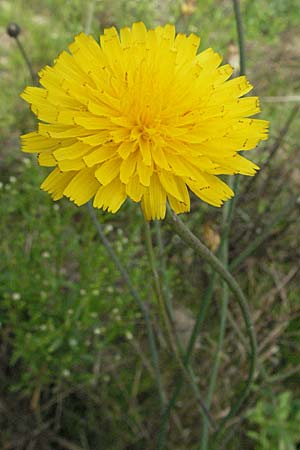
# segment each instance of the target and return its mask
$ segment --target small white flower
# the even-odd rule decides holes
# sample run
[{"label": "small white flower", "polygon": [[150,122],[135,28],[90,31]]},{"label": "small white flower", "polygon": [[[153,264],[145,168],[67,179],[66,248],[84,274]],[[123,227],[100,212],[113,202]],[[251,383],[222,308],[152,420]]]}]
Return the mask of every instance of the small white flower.
[{"label": "small white flower", "polygon": [[133,335],[130,331],[126,331],[125,336],[128,340],[132,340],[133,339]]},{"label": "small white flower", "polygon": [[31,165],[31,160],[28,158],[23,158],[22,161],[23,163],[26,167],[30,167]]},{"label": "small white flower", "polygon": [[101,333],[101,329],[99,328],[95,328],[94,331],[95,336],[96,335],[100,335]]},{"label": "small white flower", "polygon": [[15,176],[10,176],[9,178],[9,182],[12,184],[16,183],[17,179]]},{"label": "small white flower", "polygon": [[21,298],[21,294],[17,292],[13,292],[15,293],[12,293],[12,299],[16,301],[20,300]]},{"label": "small white flower", "polygon": [[67,369],[65,369],[62,371],[62,375],[65,377],[69,377],[70,375],[70,371]]},{"label": "small white flower", "polygon": [[107,224],[106,226],[105,224],[104,230],[106,234],[110,233],[113,229],[113,226],[111,224]]},{"label": "small white flower", "polygon": [[42,253],[42,257],[45,259],[49,259],[50,257],[50,253],[47,251],[45,251]]},{"label": "small white flower", "polygon": [[58,211],[60,208],[59,204],[55,203],[53,206],[53,210],[55,211]]}]

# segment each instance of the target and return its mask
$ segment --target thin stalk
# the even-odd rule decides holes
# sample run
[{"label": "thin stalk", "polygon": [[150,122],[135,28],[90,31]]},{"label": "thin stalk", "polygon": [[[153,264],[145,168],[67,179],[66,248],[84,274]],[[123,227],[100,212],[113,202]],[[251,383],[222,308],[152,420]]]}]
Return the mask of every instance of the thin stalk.
[{"label": "thin stalk", "polygon": [[[221,320],[220,321],[219,333],[216,352],[211,373],[206,400],[206,406],[209,410],[212,402],[213,396],[216,386],[218,373],[223,349],[228,311],[229,293],[228,286],[224,280],[222,282],[222,293],[220,313]],[[223,219],[222,238],[219,251],[220,253],[220,259],[227,270],[228,270],[229,235],[229,234],[234,208],[228,201],[223,208]],[[204,419],[200,446],[200,450],[207,450],[209,438],[207,419]],[[231,184],[233,181],[232,176],[229,181]]]},{"label": "thin stalk", "polygon": [[[254,380],[257,361],[257,348],[256,339],[252,322],[250,316],[246,299],[241,290],[243,300],[240,304],[250,342],[249,367],[248,378],[244,388],[226,416],[221,423],[218,432],[215,437],[215,443],[223,433],[226,423],[230,418],[234,416],[248,395],[251,389]],[[216,382],[225,333],[228,312],[229,288],[234,293],[226,279],[223,277],[222,290],[222,295],[221,318],[218,343],[218,348],[216,357],[212,372],[212,376],[208,392],[208,400],[211,404],[212,397]],[[223,231],[221,247],[221,258],[225,269],[229,272],[228,266],[229,236],[230,230],[233,219],[235,206],[237,200],[240,180],[239,176],[229,178],[229,183],[235,193],[234,199],[225,204],[224,211]],[[240,75],[246,75],[246,63],[245,42],[242,17],[240,6],[240,0],[232,0],[238,40],[240,65]],[[204,445],[203,450],[206,450],[207,445]],[[244,306],[247,309],[243,310]]]},{"label": "thin stalk", "polygon": [[[186,352],[183,359],[183,364],[186,369],[188,369],[191,359],[196,340],[200,332],[206,316],[210,302],[212,297],[215,277],[215,273],[213,273],[210,279],[209,285],[199,309],[199,314],[197,314],[196,321],[191,334]],[[178,398],[184,384],[184,376],[182,373],[177,382],[176,386],[172,396],[167,405],[165,410],[160,424],[160,428],[158,434],[158,439],[156,449],[158,450],[162,450],[165,448],[165,444],[167,432],[167,428],[172,410],[176,404]]]},{"label": "thin stalk", "polygon": [[244,75],[246,72],[246,65],[245,46],[245,42],[243,24],[241,12],[240,7],[240,1],[238,0],[231,0],[233,1],[233,5],[235,18],[237,33],[238,39],[239,53],[240,65],[240,75]]},{"label": "thin stalk", "polygon": [[17,35],[15,38],[15,39],[20,52],[26,65],[28,69],[28,71],[31,77],[33,85],[34,84],[36,84],[36,79],[30,60],[24,47],[18,37]]},{"label": "thin stalk", "polygon": [[199,389],[195,380],[195,375],[191,367],[185,367],[183,359],[183,347],[178,335],[177,335],[172,314],[168,309],[166,302],[160,283],[160,279],[156,267],[157,266],[152,242],[151,229],[149,224],[145,219],[145,233],[147,254],[154,284],[154,288],[158,303],[169,340],[171,349],[175,356],[183,375],[187,380],[190,385],[197,400],[200,406],[200,412],[206,416],[209,424],[212,425],[212,421],[204,404],[203,403]]},{"label": "thin stalk", "polygon": [[[228,286],[225,284],[223,284],[223,294],[221,302],[221,307],[220,314],[221,318],[219,332],[217,347],[212,370],[209,384],[208,391],[205,403],[207,409],[209,410],[211,405],[216,385],[218,373],[220,365],[223,348],[227,318],[228,306]],[[201,439],[200,450],[206,450],[208,447],[209,436],[208,435],[208,424],[206,418],[204,418],[203,423],[203,429]]]},{"label": "thin stalk", "polygon": [[91,29],[92,22],[95,9],[95,6],[96,0],[91,0],[89,3],[87,8],[86,9],[86,20],[84,29],[86,34],[89,34]]},{"label": "thin stalk", "polygon": [[171,314],[173,309],[172,302],[172,296],[171,289],[167,275],[167,266],[163,239],[161,225],[160,221],[156,220],[154,223],[155,232],[158,246],[159,267],[158,269],[160,277],[160,281],[165,298],[167,307]]},{"label": "thin stalk", "polygon": [[172,211],[171,214],[167,216],[167,221],[180,238],[208,263],[225,282],[230,290],[234,295],[240,307],[246,327],[246,329],[250,344],[249,361],[249,370],[247,380],[238,399],[231,408],[229,413],[222,421],[218,432],[216,435],[217,440],[222,435],[225,424],[229,418],[230,418],[237,412],[247,396],[253,384],[257,360],[257,347],[255,334],[248,306],[247,301],[241,289],[231,274],[216,256],[212,254],[208,248],[189,230]]},{"label": "thin stalk", "polygon": [[160,282],[160,278],[157,271],[154,252],[153,248],[152,241],[151,231],[149,223],[144,218],[145,239],[146,247],[148,258],[150,268],[153,280],[155,295],[157,299],[160,310],[170,343],[172,349],[176,349],[176,353],[178,353],[173,337],[171,319],[169,313],[167,309],[165,300]]},{"label": "thin stalk", "polygon": [[[240,68],[239,73],[241,75],[246,75],[246,63],[245,42],[243,24],[241,12],[240,7],[240,0],[233,0],[233,6],[237,32],[239,51],[239,64]],[[232,200],[228,202],[229,206],[228,217],[228,227],[230,228],[231,223],[233,218],[233,212],[238,195],[240,181],[240,177],[237,175],[235,175],[231,185],[234,192],[235,192],[235,196]]]},{"label": "thin stalk", "polygon": [[132,296],[138,305],[140,309],[146,324],[146,328],[152,362],[154,367],[155,375],[161,406],[162,408],[166,399],[162,385],[159,364],[159,358],[152,326],[148,310],[135,288],[126,269],[123,265],[114,251],[109,241],[106,237],[102,229],[101,225],[97,219],[94,209],[89,201],[88,206],[90,216],[100,238],[108,254],[115,264],[120,273]]}]

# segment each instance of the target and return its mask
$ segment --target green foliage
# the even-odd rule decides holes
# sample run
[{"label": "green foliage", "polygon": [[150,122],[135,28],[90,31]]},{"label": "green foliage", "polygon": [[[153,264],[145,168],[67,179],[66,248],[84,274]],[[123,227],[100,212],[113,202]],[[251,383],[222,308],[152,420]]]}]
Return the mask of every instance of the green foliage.
[{"label": "green foliage", "polygon": [[248,412],[248,419],[251,424],[256,426],[257,430],[248,431],[247,434],[256,443],[255,450],[297,450],[300,440],[299,422],[300,418],[300,401],[293,399],[293,393],[286,391],[271,399],[265,399],[258,401],[255,407]]},{"label": "green foliage", "polygon": [[[31,391],[37,382],[41,384],[57,383],[65,378],[71,383],[93,380],[93,367],[97,354],[103,349],[121,339],[126,341],[126,336],[130,336],[136,322],[140,315],[134,302],[120,281],[120,277],[112,261],[108,259],[105,250],[100,246],[92,224],[85,220],[84,210],[78,211],[66,202],[54,204],[40,191],[33,187],[37,180],[37,168],[33,166],[30,158],[25,158],[20,165],[16,167],[17,176],[12,176],[2,185],[1,234],[6,236],[6,243],[2,247],[2,256],[0,278],[0,314],[2,327],[14,334],[11,364],[19,363],[22,367],[21,377],[11,387]],[[104,231],[113,239],[116,252],[122,252],[124,262],[139,249],[139,237],[135,224],[131,228],[131,235],[136,237],[137,241],[130,244],[122,229],[112,222],[104,225]],[[142,259],[134,274],[139,280],[143,265]]]}]

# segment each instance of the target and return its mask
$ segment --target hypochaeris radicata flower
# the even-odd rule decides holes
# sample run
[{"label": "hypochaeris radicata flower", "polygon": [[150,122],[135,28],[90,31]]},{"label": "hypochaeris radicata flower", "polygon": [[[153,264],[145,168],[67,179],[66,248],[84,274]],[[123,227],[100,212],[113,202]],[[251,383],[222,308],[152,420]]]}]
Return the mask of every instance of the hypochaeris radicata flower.
[{"label": "hypochaeris radicata flower", "polygon": [[253,88],[244,76],[229,80],[233,69],[228,65],[221,66],[221,57],[210,48],[197,54],[200,39],[195,35],[175,34],[174,26],[168,25],[147,31],[143,23],[134,23],[131,28],[121,28],[119,36],[115,28],[106,29],[100,39],[100,45],[90,36],[80,33],[69,47],[70,53],[63,50],[52,67],[46,66],[39,74],[41,87],[27,87],[22,95],[40,121],[37,131],[22,136],[23,152],[37,152],[40,166],[55,167],[42,184],[42,189],[50,193],[55,201],[66,196],[79,206],[93,198],[93,206],[115,213],[128,197],[135,202],[140,202],[146,219],[161,219],[165,217],[167,200],[176,214],[190,210],[190,191],[207,203],[219,206],[233,195],[232,190],[216,175],[235,174],[254,175],[258,167],[237,152],[255,148],[260,140],[266,139],[268,121],[248,118],[260,111],[258,97],[240,98]]}]

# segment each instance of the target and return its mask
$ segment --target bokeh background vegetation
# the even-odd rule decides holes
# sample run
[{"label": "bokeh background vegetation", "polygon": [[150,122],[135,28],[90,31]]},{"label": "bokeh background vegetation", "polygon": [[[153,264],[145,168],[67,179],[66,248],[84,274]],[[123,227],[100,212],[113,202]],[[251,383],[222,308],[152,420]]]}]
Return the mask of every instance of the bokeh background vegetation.
[{"label": "bokeh background vegetation", "polygon": [[[8,23],[17,22],[23,30],[19,38],[28,52],[35,74],[72,41],[74,34],[83,30],[90,19],[90,2],[77,0],[0,0],[0,83],[1,195],[0,321],[0,448],[4,450],[150,450],[155,448],[155,436],[159,421],[158,400],[150,368],[144,323],[140,312],[114,265],[101,244],[85,207],[77,208],[66,200],[55,203],[38,188],[48,170],[38,167],[34,157],[19,152],[19,135],[34,129],[36,122],[18,95],[31,81],[15,41],[5,34]],[[300,325],[300,239],[299,210],[300,206],[299,117],[296,98],[280,98],[299,94],[300,82],[300,47],[299,0],[241,0],[246,40],[247,74],[261,100],[263,117],[271,121],[270,140],[252,152],[250,156],[264,168],[254,179],[242,178],[230,238],[230,261],[233,272],[248,296],[259,344],[259,366],[253,393],[238,416],[230,424],[231,435],[226,450],[295,450],[300,448],[300,358],[299,347]],[[150,27],[167,22],[176,23],[178,30],[202,35],[202,49],[212,46],[234,65],[237,60],[237,38],[231,0],[172,1],[168,0],[96,0],[90,27],[96,38],[104,27],[128,25],[141,19]],[[173,357],[165,347],[144,246],[143,221],[138,206],[127,203],[117,216],[99,212],[98,217],[118,256],[128,268],[135,286],[149,309],[159,341],[164,389],[170,396],[177,376],[177,368]],[[165,273],[175,313],[177,331],[185,341],[189,334],[209,276],[209,268],[162,223],[164,249]],[[247,356],[242,342],[244,333],[239,310],[230,303],[230,312],[218,381],[211,412],[216,421],[226,414],[230,400],[238,391],[247,371]],[[193,393],[187,384],[172,415],[166,450],[198,450],[201,422]],[[194,368],[201,393],[207,388],[218,333],[220,293],[217,288],[194,358]],[[192,213],[184,218],[189,227],[215,252],[220,237],[221,211],[193,199]]]}]

